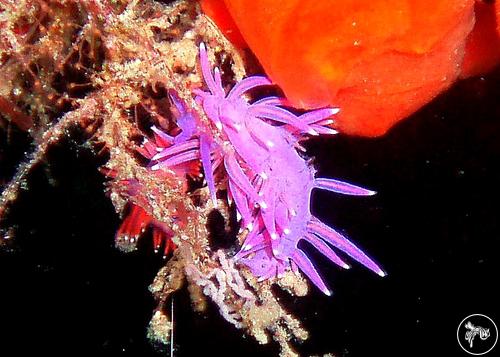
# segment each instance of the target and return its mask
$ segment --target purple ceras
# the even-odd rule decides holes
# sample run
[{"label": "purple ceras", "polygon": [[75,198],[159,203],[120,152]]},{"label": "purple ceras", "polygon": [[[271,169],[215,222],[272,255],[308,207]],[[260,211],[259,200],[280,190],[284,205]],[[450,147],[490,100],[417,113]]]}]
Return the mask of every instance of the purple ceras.
[{"label": "purple ceras", "polygon": [[[324,294],[331,294],[309,258],[298,246],[298,242],[303,238],[334,263],[344,268],[350,268],[331,248],[336,248],[381,276],[386,275],[371,259],[345,237],[313,216],[310,211],[311,191],[317,188],[348,195],[361,196],[372,195],[376,192],[347,183],[327,178],[315,178],[315,170],[298,152],[299,140],[306,135],[333,134],[338,133],[327,126],[333,122],[331,117],[338,112],[338,108],[328,108],[311,111],[298,116],[282,107],[287,106],[284,98],[266,97],[249,104],[244,94],[256,87],[273,85],[268,78],[261,76],[251,76],[236,84],[227,94],[223,86],[219,69],[215,67],[212,73],[204,43],[199,46],[202,74],[209,91],[195,90],[196,99],[216,128],[198,125],[198,130],[193,130],[193,122],[198,121],[178,99],[173,100],[181,114],[180,127],[191,135],[189,139],[184,136],[182,141],[172,140],[172,146],[164,149],[153,157],[153,169],[166,168],[201,158],[203,169],[212,200],[216,206],[216,185],[213,172],[222,162],[228,177],[228,194],[235,203],[239,220],[250,231],[235,258],[245,265],[261,280],[279,276],[290,268],[294,270],[298,267]],[[213,130],[217,130],[222,141],[216,141]],[[189,126],[186,119],[193,120]]]}]

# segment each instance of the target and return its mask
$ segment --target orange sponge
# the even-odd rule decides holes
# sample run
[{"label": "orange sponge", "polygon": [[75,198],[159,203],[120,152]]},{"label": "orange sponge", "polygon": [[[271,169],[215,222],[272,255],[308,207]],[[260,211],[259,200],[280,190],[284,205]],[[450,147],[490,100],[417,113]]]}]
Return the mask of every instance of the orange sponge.
[{"label": "orange sponge", "polygon": [[[348,134],[375,136],[384,134],[392,125],[415,111],[453,83],[459,75],[467,36],[474,26],[474,0],[434,0],[431,7],[428,0],[404,0],[393,2],[382,0],[361,1],[349,0],[307,2],[296,0],[225,0],[227,15],[236,24],[244,39],[260,61],[269,77],[282,88],[293,106],[307,109],[328,106],[340,106],[341,110],[336,120],[338,129]],[[203,0],[204,8],[215,3],[222,8],[222,0]]]},{"label": "orange sponge", "polygon": [[483,74],[494,68],[500,61],[500,5],[498,1],[490,2],[476,1],[475,8],[476,23],[472,32],[469,36],[467,40],[465,56],[463,61],[461,77],[463,78]]}]

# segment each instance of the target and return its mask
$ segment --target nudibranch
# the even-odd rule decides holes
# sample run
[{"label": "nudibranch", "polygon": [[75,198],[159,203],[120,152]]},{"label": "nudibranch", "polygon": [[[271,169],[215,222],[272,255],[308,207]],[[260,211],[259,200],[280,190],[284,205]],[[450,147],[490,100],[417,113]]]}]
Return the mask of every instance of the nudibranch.
[{"label": "nudibranch", "polygon": [[243,79],[227,92],[223,85],[220,70],[216,67],[212,70],[205,46],[202,42],[199,48],[201,71],[207,89],[196,89],[192,92],[209,120],[206,124],[175,95],[170,95],[178,113],[177,123],[182,131],[176,136],[169,136],[158,127],[153,127],[156,140],[164,143],[163,147],[148,148],[146,153],[151,155],[151,170],[169,169],[176,170],[191,162],[200,160],[214,206],[217,206],[217,193],[216,170],[223,170],[227,179],[228,199],[234,202],[241,225],[249,231],[235,259],[249,268],[254,275],[263,280],[279,276],[289,269],[300,270],[325,294],[332,294],[308,256],[297,246],[300,240],[307,241],[332,262],[344,268],[350,268],[335,252],[333,248],[349,256],[381,276],[386,275],[378,265],[345,237],[313,216],[310,210],[312,189],[322,189],[346,195],[369,196],[376,192],[348,183],[328,178],[316,178],[314,169],[299,151],[299,141],[310,135],[333,135],[337,132],[329,127],[334,121],[330,118],[340,110],[336,108],[324,108],[297,115],[287,108],[287,100],[277,97],[265,97],[250,103],[247,96],[253,88],[265,86],[272,86],[272,82],[265,76],[253,76]]}]

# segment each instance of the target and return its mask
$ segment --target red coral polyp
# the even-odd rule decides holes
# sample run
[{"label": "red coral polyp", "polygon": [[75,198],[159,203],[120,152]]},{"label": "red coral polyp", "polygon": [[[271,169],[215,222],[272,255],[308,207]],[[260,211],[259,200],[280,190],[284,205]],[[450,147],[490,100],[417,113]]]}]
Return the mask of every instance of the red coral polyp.
[{"label": "red coral polyp", "polygon": [[165,258],[176,249],[176,245],[171,239],[174,235],[172,230],[168,228],[165,224],[155,219],[150,215],[141,207],[131,203],[129,212],[125,217],[116,234],[115,239],[115,244],[121,251],[128,252],[135,250],[139,240],[145,233],[148,227],[152,228],[153,246],[155,253],[158,253],[163,245],[163,257]]}]

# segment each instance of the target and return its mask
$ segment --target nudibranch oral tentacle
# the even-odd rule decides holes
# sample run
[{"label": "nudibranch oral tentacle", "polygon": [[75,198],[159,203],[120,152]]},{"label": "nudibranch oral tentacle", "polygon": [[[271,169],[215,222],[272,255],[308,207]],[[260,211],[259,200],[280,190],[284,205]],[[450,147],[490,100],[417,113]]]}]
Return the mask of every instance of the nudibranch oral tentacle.
[{"label": "nudibranch oral tentacle", "polygon": [[[311,111],[298,115],[287,109],[286,99],[273,96],[262,98],[250,103],[246,97],[247,93],[257,87],[273,85],[265,76],[253,76],[245,78],[226,93],[217,67],[212,70],[208,57],[206,46],[202,43],[199,48],[201,72],[208,91],[196,88],[193,92],[197,103],[201,105],[207,117],[214,127],[197,125],[198,119],[176,95],[170,96],[179,113],[178,124],[183,132],[175,137],[163,136],[158,128],[152,129],[158,138],[169,143],[152,156],[154,170],[183,164],[191,160],[201,160],[203,169],[212,200],[216,206],[216,183],[214,177],[214,168],[222,163],[228,180],[228,199],[234,200],[238,218],[249,232],[239,251],[234,258],[248,267],[260,281],[282,275],[286,271],[299,269],[325,294],[330,295],[331,291],[324,282],[310,258],[298,246],[299,240],[305,240],[332,262],[346,269],[350,268],[333,250],[339,250],[381,276],[385,275],[378,265],[346,238],[314,217],[310,211],[311,193],[313,189],[321,189],[346,195],[369,196],[376,193],[349,183],[327,178],[316,178],[314,169],[298,152],[299,142],[305,135],[336,134],[329,126],[333,121],[332,116],[338,113],[339,108],[325,108]],[[218,163],[213,162],[212,157],[217,157]],[[223,140],[215,141],[216,136]]]}]

